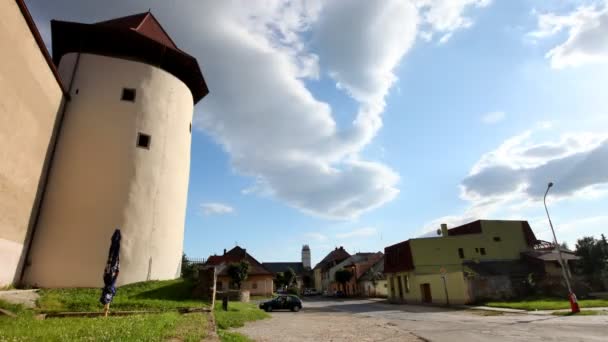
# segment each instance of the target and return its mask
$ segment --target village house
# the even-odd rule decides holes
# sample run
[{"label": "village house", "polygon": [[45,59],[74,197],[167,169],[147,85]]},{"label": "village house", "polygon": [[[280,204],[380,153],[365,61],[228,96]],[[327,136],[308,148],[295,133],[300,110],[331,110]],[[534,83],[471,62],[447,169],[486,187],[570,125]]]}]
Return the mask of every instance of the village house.
[{"label": "village house", "polygon": [[322,293],[326,293],[329,289],[330,283],[329,271],[332,267],[346,259],[350,257],[350,255],[341,245],[339,248],[337,247],[329,253],[313,268],[314,286],[316,290]]},{"label": "village house", "polygon": [[[367,270],[383,257],[383,252],[378,252],[376,253],[357,253],[330,268],[329,273],[329,294],[334,294],[338,291],[342,291],[347,296],[355,296],[364,295],[363,291],[360,291],[358,284],[358,280],[364,275]],[[341,270],[348,270],[352,275],[351,279],[346,284],[341,284],[336,280],[335,273]]]},{"label": "village house", "polygon": [[359,277],[357,281],[358,291],[359,295],[366,297],[387,297],[388,293],[388,286],[386,278],[384,274],[384,256],[381,258]]},{"label": "village house", "polygon": [[461,226],[449,229],[443,224],[435,237],[424,237],[411,239],[385,248],[384,272],[387,278],[389,300],[396,302],[420,302],[442,304],[467,304],[481,298],[502,298],[515,296],[518,292],[518,288],[529,274],[534,271],[532,266],[523,260],[522,253],[533,251],[538,242],[527,221],[479,220]]},{"label": "village house", "polygon": [[[263,262],[262,265],[273,274],[274,279],[280,273],[286,274],[290,269],[293,270],[296,276],[294,283],[289,285],[295,287],[300,291],[304,288],[308,288],[312,286],[312,282],[311,259],[310,248],[308,245],[304,245],[301,252],[301,262]],[[275,292],[277,285],[275,281]]]},{"label": "village house", "polygon": [[273,280],[273,273],[267,269],[244,249],[238,246],[228,251],[224,250],[223,255],[213,255],[208,258],[204,265],[206,267],[215,267],[217,279],[216,282],[216,291],[223,291],[237,288],[232,279],[228,273],[228,267],[232,264],[239,263],[243,260],[249,264],[248,278],[241,284],[241,290],[245,290],[249,291],[251,295],[263,295],[267,296],[272,295],[274,287]]}]

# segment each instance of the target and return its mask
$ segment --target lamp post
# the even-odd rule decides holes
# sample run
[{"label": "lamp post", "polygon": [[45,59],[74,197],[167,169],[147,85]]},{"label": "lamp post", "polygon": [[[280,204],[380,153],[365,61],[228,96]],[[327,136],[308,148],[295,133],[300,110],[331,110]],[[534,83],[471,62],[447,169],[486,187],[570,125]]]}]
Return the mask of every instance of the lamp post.
[{"label": "lamp post", "polygon": [[566,265],[563,260],[561,252],[552,223],[548,210],[546,203],[546,198],[548,193],[550,189],[554,184],[551,182],[549,182],[543,200],[545,209],[552,232],[554,240],[555,247],[560,263],[562,270],[562,274],[566,283],[568,290],[569,295],[568,295],[572,313],[581,312],[577,301],[576,296],[572,290],[567,274],[566,269]]}]

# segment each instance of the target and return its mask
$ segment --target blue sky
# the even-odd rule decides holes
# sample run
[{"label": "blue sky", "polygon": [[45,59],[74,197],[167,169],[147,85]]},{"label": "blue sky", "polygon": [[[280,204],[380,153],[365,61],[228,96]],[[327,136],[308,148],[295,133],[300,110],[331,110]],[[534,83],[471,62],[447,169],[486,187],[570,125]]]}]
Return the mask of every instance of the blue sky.
[{"label": "blue sky", "polygon": [[47,44],[50,40],[46,22],[52,18],[88,22],[144,11],[150,8],[180,48],[197,57],[212,92],[196,106],[184,250],[190,256],[203,258],[239,243],[261,261],[298,261],[302,244],[310,244],[314,264],[336,246],[344,246],[349,252],[382,250],[386,246],[428,232],[444,222],[451,226],[478,219],[528,219],[539,238],[551,239],[541,200],[547,181],[557,183],[548,201],[559,237],[573,246],[577,238],[607,232],[608,118],[604,85],[608,72],[608,8],[605,1],[442,0],[320,2],[316,1],[234,2],[183,1],[172,6],[162,1],[113,2],[107,6],[61,1],[53,6],[34,0],[28,2]]}]

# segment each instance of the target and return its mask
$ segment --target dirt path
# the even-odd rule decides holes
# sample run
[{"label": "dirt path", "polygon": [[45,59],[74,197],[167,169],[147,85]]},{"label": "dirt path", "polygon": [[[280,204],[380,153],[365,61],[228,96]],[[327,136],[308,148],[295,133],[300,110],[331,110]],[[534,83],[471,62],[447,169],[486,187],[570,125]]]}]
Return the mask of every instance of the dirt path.
[{"label": "dirt path", "polygon": [[385,320],[374,318],[364,318],[345,313],[333,312],[318,312],[310,310],[304,310],[298,313],[286,312],[273,312],[271,319],[248,323],[243,327],[235,330],[257,341],[347,341],[351,342],[358,341],[423,341],[407,331],[402,330]]}]

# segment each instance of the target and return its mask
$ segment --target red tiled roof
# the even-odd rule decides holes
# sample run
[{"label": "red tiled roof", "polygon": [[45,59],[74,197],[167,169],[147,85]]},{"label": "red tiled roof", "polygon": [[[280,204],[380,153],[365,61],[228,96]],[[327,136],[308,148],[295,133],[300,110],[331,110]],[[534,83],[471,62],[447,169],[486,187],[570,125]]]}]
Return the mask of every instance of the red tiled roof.
[{"label": "red tiled roof", "polygon": [[413,258],[410,244],[410,240],[408,240],[385,248],[384,269],[384,273],[393,273],[397,272],[413,270],[414,268]]},{"label": "red tiled roof", "polygon": [[147,37],[174,49],[178,49],[176,45],[150,11],[145,13],[142,13],[100,22],[97,24],[134,30]]},{"label": "red tiled roof", "polygon": [[53,20],[51,22],[53,62],[58,65],[62,56],[68,53],[78,52],[132,59],[158,67],[172,74],[186,84],[192,93],[195,104],[209,93],[208,88],[196,59],[178,48],[153,15],[148,12],[92,24],[87,24]]},{"label": "red tiled roof", "polygon": [[341,262],[342,261],[350,257],[351,255],[342,247],[338,247],[340,248],[335,248],[334,250],[327,254],[325,258],[320,261],[314,268],[315,269],[320,268],[324,268],[328,265]]},{"label": "red tiled roof", "polygon": [[[243,261],[249,262],[249,275],[272,275],[272,273],[268,270],[259,262],[249,254],[242,247],[237,246],[232,249],[223,255],[213,255],[208,258],[204,265],[207,266],[214,266],[227,265],[233,263],[237,263]],[[224,274],[227,270],[225,267],[219,274]]]}]

